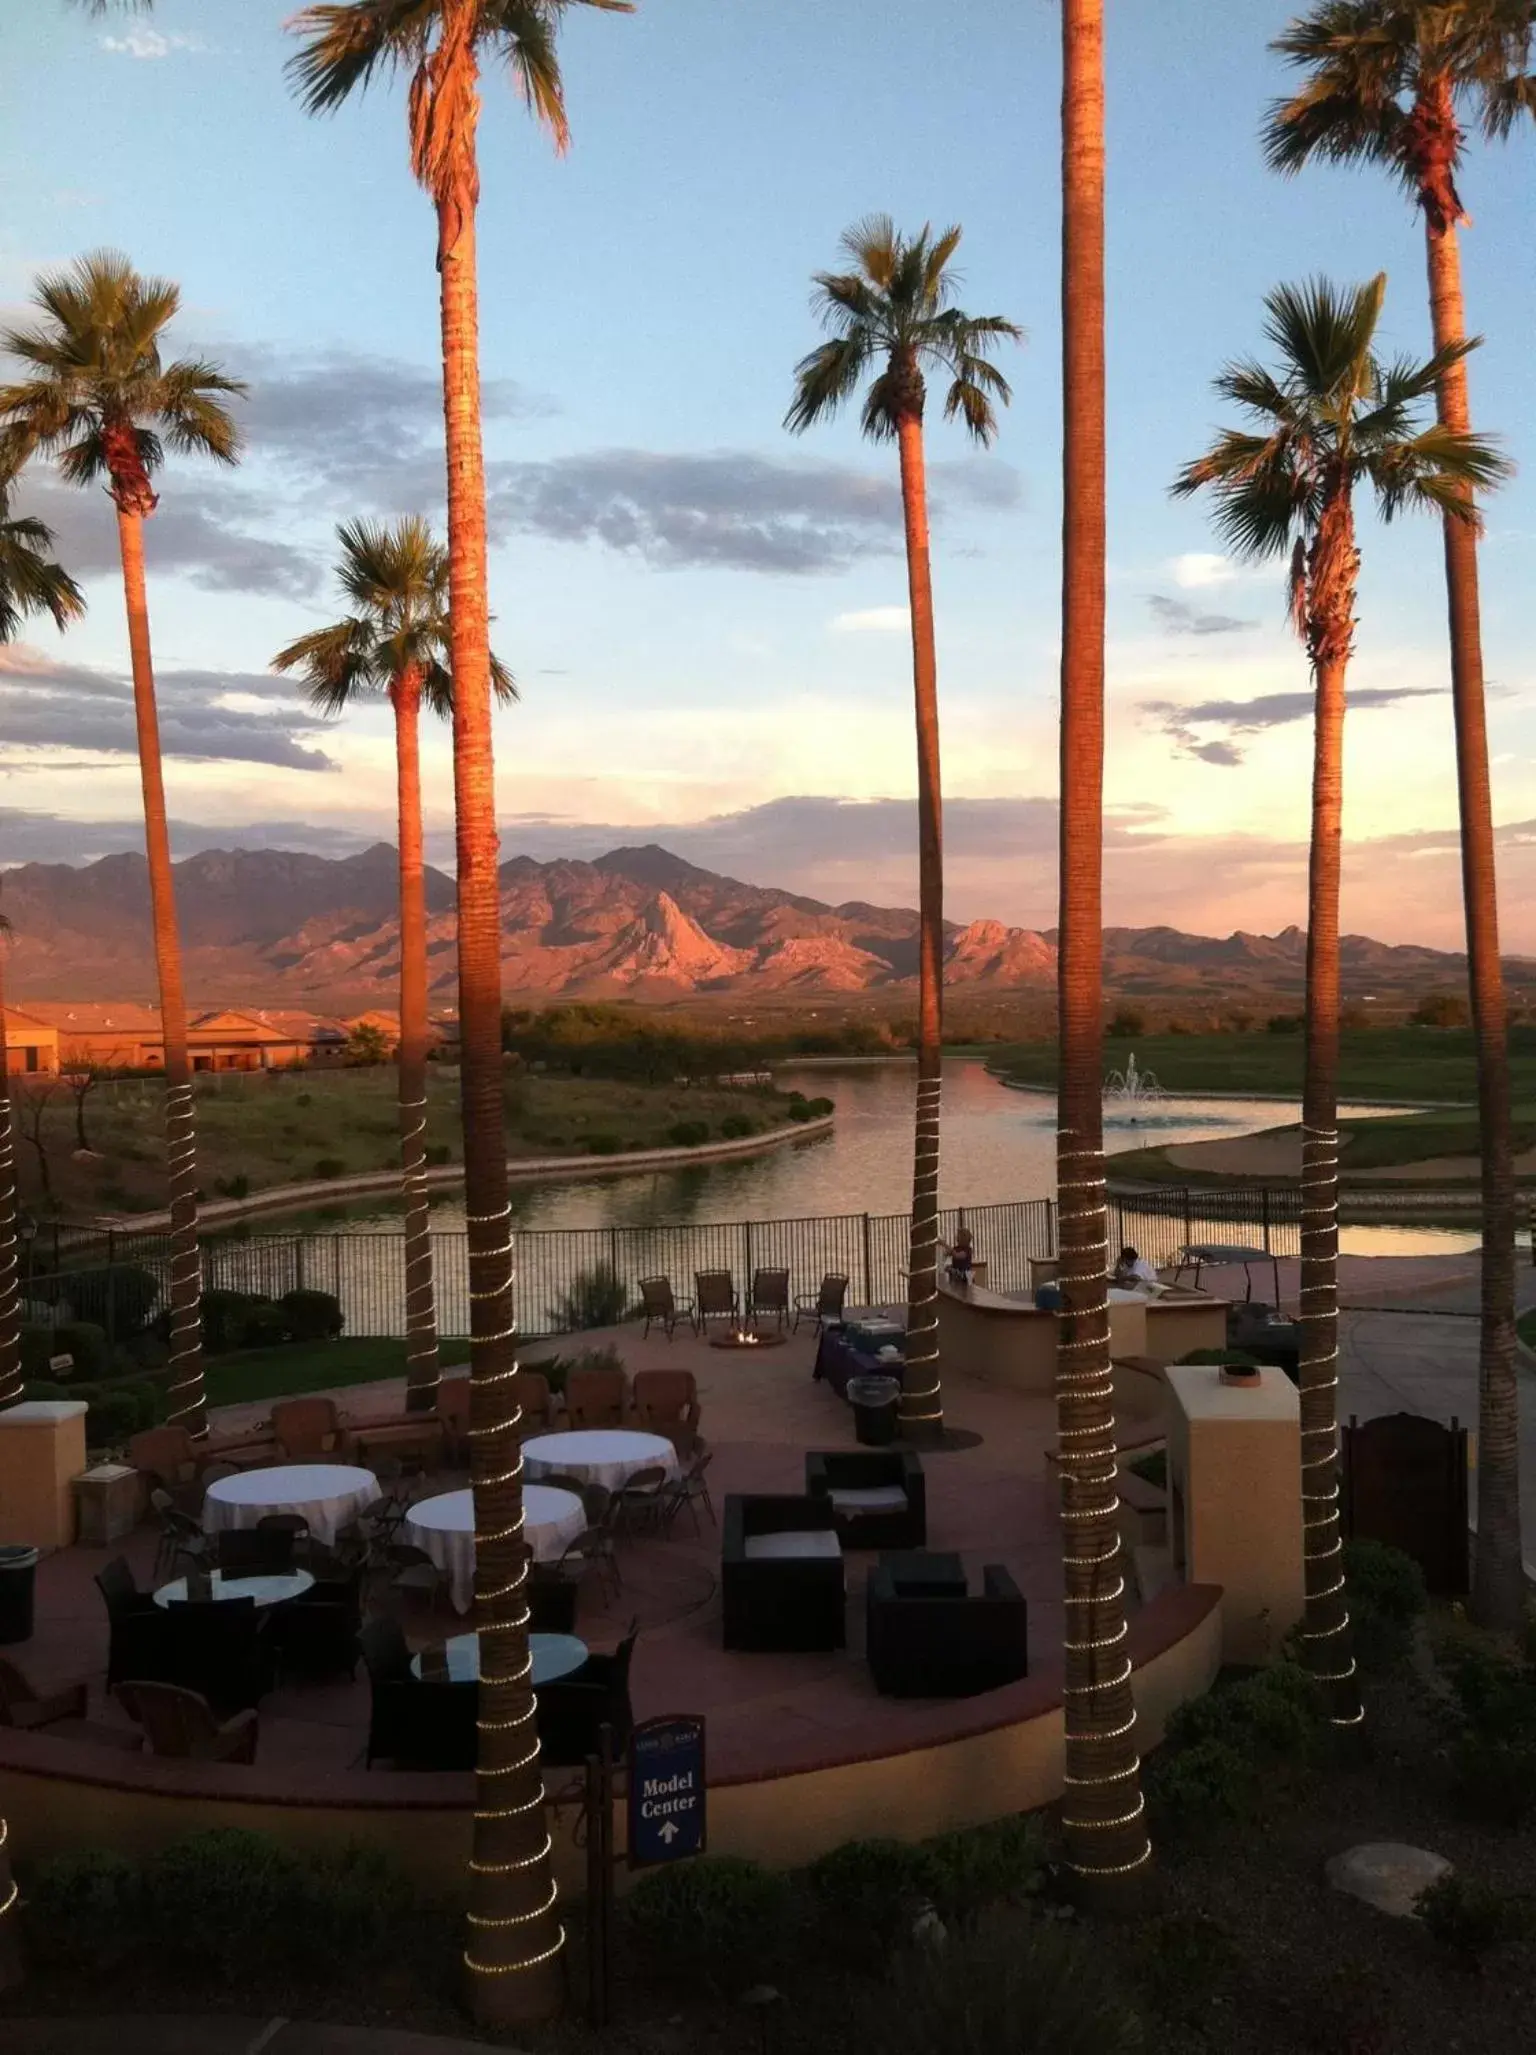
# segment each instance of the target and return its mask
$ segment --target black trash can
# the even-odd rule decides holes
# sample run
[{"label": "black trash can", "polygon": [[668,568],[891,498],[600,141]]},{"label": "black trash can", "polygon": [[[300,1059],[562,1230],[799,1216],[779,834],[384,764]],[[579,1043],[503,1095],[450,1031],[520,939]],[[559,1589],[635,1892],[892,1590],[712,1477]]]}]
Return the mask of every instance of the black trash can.
[{"label": "black trash can", "polygon": [[897,1433],[900,1384],[896,1377],[867,1374],[849,1378],[847,1385],[847,1396],[854,1409],[856,1439],[862,1446],[884,1447],[894,1443]]},{"label": "black trash can", "polygon": [[33,1634],[35,1570],[40,1557],[37,1548],[25,1545],[0,1545],[0,1646],[28,1641]]}]

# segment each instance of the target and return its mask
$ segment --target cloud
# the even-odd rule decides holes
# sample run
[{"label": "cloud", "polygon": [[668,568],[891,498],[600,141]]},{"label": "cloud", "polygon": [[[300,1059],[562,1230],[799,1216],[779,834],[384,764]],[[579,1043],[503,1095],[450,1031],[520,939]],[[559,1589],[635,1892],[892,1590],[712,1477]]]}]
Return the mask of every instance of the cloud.
[{"label": "cloud", "polygon": [[[174,572],[203,590],[288,598],[311,598],[323,583],[321,566],[310,552],[280,537],[259,533],[249,523],[283,518],[279,503],[234,481],[200,479],[177,474],[162,482],[160,506],[145,528],[145,550],[149,576]],[[23,511],[44,519],[56,535],[60,560],[78,577],[117,574],[120,568],[116,529],[105,495],[66,487],[50,473],[35,471],[25,480]]]},{"label": "cloud", "polygon": [[[1244,761],[1244,754],[1229,738],[1235,735],[1248,735],[1311,718],[1315,699],[1309,690],[1266,694],[1247,700],[1213,699],[1188,705],[1165,700],[1141,701],[1139,711],[1154,717],[1162,732],[1175,743],[1177,754],[1223,767],[1235,767]],[[1350,692],[1347,703],[1351,712],[1379,709],[1415,699],[1441,695],[1441,687],[1363,688]],[[1202,737],[1197,731],[1213,727],[1227,730],[1226,736]]]},{"label": "cloud", "polygon": [[104,35],[100,40],[100,47],[109,53],[123,55],[138,60],[158,60],[176,53],[200,52],[206,47],[199,39],[181,34],[166,34],[154,29],[134,27],[127,30],[122,36]]},{"label": "cloud", "polygon": [[906,633],[910,626],[910,609],[905,605],[890,605],[841,613],[834,617],[830,624],[833,633]]},{"label": "cloud", "polygon": [[[161,671],[155,679],[162,746],[167,755],[206,761],[247,762],[305,771],[331,771],[337,764],[324,751],[303,745],[297,737],[325,726],[324,720],[298,699],[291,684],[265,675],[188,669]],[[132,758],[137,750],[131,683],[123,677],[83,666],[57,663],[22,644],[0,650],[0,744],[27,751],[61,749]],[[255,711],[226,704],[237,696],[284,701],[278,711]]]},{"label": "cloud", "polygon": [[1220,554],[1195,552],[1181,555],[1173,559],[1169,568],[1176,584],[1183,589],[1204,589],[1233,582],[1239,577],[1238,567],[1228,558]]},{"label": "cloud", "polygon": [[[660,568],[706,567],[786,575],[834,574],[863,559],[895,553],[901,546],[902,516],[895,478],[822,461],[771,458],[744,451],[665,453],[623,448],[580,453],[541,462],[505,461],[488,466],[489,512],[494,538],[525,532],[567,542],[596,542]],[[936,520],[955,507],[1012,504],[1020,492],[1016,474],[996,462],[946,466],[931,501]]]},{"label": "cloud", "polygon": [[1257,626],[1254,621],[1223,614],[1203,612],[1191,604],[1163,594],[1147,594],[1147,604],[1168,633],[1207,637],[1244,632]]},{"label": "cloud", "polygon": [[[0,844],[4,849],[4,868],[27,862],[83,864],[111,855],[144,851],[144,829],[141,819],[77,819],[52,812],[0,807]],[[178,859],[210,849],[277,849],[341,858],[356,855],[381,840],[393,841],[396,823],[386,814],[376,823],[357,828],[295,820],[205,824],[174,819],[168,824],[173,854]]]}]

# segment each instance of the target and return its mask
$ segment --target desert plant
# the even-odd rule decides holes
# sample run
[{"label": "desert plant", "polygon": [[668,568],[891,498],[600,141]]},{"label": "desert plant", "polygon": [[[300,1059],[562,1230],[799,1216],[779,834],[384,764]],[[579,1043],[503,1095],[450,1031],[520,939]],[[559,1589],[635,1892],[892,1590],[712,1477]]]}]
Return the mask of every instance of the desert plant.
[{"label": "desert plant", "polygon": [[1478,1879],[1468,1879],[1454,1870],[1445,1873],[1416,1897],[1415,1910],[1432,1937],[1465,1971],[1479,1972],[1488,1956],[1529,1932],[1532,1922],[1530,1901]]},{"label": "desert plant", "polygon": [[1379,1673],[1400,1667],[1410,1655],[1414,1626],[1426,1609],[1428,1597],[1424,1576],[1418,1564],[1401,1550],[1371,1540],[1355,1539],[1345,1545],[1345,1572],[1350,1592],[1357,1660],[1364,1671]]},{"label": "desert plant", "polygon": [[626,1317],[630,1299],[629,1289],[612,1265],[600,1263],[591,1268],[578,1272],[567,1289],[557,1298],[555,1310],[556,1325],[560,1330],[579,1331],[617,1325]]},{"label": "desert plant", "polygon": [[710,1132],[708,1122],[701,1120],[686,1120],[673,1123],[667,1131],[667,1140],[677,1147],[696,1147],[708,1141]]}]

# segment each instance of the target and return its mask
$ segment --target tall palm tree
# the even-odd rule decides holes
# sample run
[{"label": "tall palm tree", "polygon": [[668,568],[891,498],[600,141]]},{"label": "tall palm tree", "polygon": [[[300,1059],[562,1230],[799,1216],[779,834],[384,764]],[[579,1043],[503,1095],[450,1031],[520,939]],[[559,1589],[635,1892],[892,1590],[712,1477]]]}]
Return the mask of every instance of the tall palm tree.
[{"label": "tall palm tree", "polygon": [[1150,1857],[1135,1735],[1119,1525],[1118,1470],[1107,1298],[1108,1229],[1102,1142],[1102,842],[1106,521],[1104,202],[1105,158],[1104,0],[1062,0],[1063,69],[1062,126],[1063,507],[1058,994],[1059,1075],[1057,1156],[1060,1280],[1067,1307],[1061,1322],[1056,1383],[1066,1614],[1064,1645],[1065,1797],[1063,1819],[1068,1864],[1085,1896],[1115,1898],[1134,1890]]},{"label": "tall palm tree", "polygon": [[[1453,348],[1466,337],[1458,232],[1466,219],[1457,184],[1464,148],[1463,112],[1491,138],[1504,137],[1536,108],[1532,0],[1325,0],[1293,23],[1272,46],[1309,75],[1301,92],[1271,107],[1263,139],[1271,166],[1293,173],[1312,160],[1375,163],[1391,171],[1423,213],[1434,348],[1446,358],[1436,397],[1441,426],[1464,435],[1472,425],[1466,367]],[[1447,511],[1444,537],[1469,973],[1478,1073],[1481,1145],[1482,1263],[1477,1532],[1472,1607],[1483,1624],[1510,1630],[1520,1626],[1525,1599],[1520,1527],[1515,1300],[1516,1209],[1505,991],[1499,947],[1495,854],[1481,643],[1477,523]]]},{"label": "tall palm tree", "polygon": [[467,1964],[473,2010],[487,2024],[534,2023],[559,2009],[563,1936],[548,1859],[530,1672],[515,1371],[512,1251],[503,1125],[499,891],[494,797],[484,464],[480,411],[476,240],[481,59],[505,65],[560,148],[569,140],[556,33],[569,3],[630,12],[629,0],[324,0],[304,7],[291,25],[304,43],[289,64],[300,98],[312,112],[332,111],[382,73],[409,72],[410,160],[436,211],[445,410],[457,857],[461,1074],[472,1319],[472,1449],[477,1541],[476,1616],[481,1636],[480,1749]]},{"label": "tall palm tree", "polygon": [[[10,515],[13,478],[0,473],[0,644],[14,641],[26,616],[47,614],[61,631],[86,611],[79,587],[53,558],[54,535],[40,519]],[[0,977],[0,1408],[20,1400],[23,1391],[20,1352],[21,1313],[17,1240],[17,1208],[8,1058],[4,1025],[5,995]],[[0,913],[0,953],[10,932],[10,922]]]},{"label": "tall palm tree", "polygon": [[225,402],[246,389],[205,360],[162,360],[165,331],[179,309],[180,291],[171,281],[140,276],[120,253],[103,251],[39,278],[32,297],[43,318],[30,327],[7,330],[0,343],[29,370],[24,381],[0,387],[0,434],[15,457],[54,456],[66,481],[84,487],[103,479],[115,506],[125,592],[166,1074],[166,1120],[171,1213],[169,1416],[198,1436],[206,1433],[201,1341],[195,1121],[145,582],[143,525],[159,503],[150,481],[168,449],[236,463],[240,439]]},{"label": "tall palm tree", "polygon": [[943,951],[942,803],[935,640],[923,431],[927,370],[948,379],[944,418],[959,418],[974,441],[988,447],[997,437],[996,405],[1010,401],[1010,386],[988,357],[1001,340],[1021,341],[1023,330],[1001,316],[971,317],[952,304],[958,280],[951,266],[963,232],[956,225],[935,238],[928,225],[910,239],[897,231],[888,215],[872,215],[841,237],[851,271],[816,274],[812,305],[831,335],[796,366],[796,390],[785,424],[797,433],[832,415],[866,386],[861,425],[867,438],[897,443],[906,540],[916,721],[919,846],[919,1018],[913,1190],[908,1273],[908,1315],[901,1416],[906,1432],[937,1437],[943,1425],[937,1310]]},{"label": "tall palm tree", "polygon": [[1337,1381],[1339,919],[1345,681],[1353,649],[1359,564],[1354,505],[1356,489],[1370,489],[1384,522],[1408,508],[1448,513],[1456,523],[1476,522],[1472,493],[1496,482],[1508,466],[1484,439],[1440,424],[1420,427],[1420,411],[1454,359],[1463,359],[1474,344],[1461,340],[1422,363],[1381,361],[1373,347],[1387,283],[1383,273],[1365,285],[1341,290],[1323,279],[1268,294],[1265,332],[1277,355],[1276,370],[1246,359],[1227,366],[1215,389],[1241,409],[1254,426],[1222,431],[1208,452],[1183,469],[1173,489],[1179,496],[1210,489],[1221,539],[1241,558],[1289,557],[1289,617],[1307,647],[1316,698],[1307,942],[1302,1192],[1301,1358],[1300,1363],[1305,1600],[1302,1646],[1307,1664],[1328,1688],[1330,1717],[1341,1726],[1363,1717],[1352,1655],[1339,1519]]},{"label": "tall palm tree", "polygon": [[[429,1035],[425,892],[418,721],[423,703],[440,718],[451,718],[453,709],[447,551],[419,516],[388,525],[363,522],[339,525],[337,578],[354,612],[287,645],[272,661],[275,669],[302,673],[314,704],[327,714],[338,715],[361,699],[382,693],[393,707],[396,743],[400,920],[400,1036],[397,1060],[404,1196],[408,1411],[430,1411],[436,1404],[439,1358],[425,1145]],[[491,656],[492,687],[503,703],[517,697],[511,674]]]}]

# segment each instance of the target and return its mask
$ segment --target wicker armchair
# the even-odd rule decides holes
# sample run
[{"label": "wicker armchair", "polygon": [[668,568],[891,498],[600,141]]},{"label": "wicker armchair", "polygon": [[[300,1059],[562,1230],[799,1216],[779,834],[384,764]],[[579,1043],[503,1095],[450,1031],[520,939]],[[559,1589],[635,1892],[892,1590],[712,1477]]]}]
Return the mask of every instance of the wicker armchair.
[{"label": "wicker armchair", "polygon": [[115,1688],[126,1711],[144,1730],[151,1752],[157,1756],[218,1762],[255,1762],[258,1734],[258,1716],[253,1709],[244,1710],[220,1723],[205,1697],[177,1685],[143,1680],[126,1680]]}]

